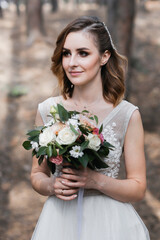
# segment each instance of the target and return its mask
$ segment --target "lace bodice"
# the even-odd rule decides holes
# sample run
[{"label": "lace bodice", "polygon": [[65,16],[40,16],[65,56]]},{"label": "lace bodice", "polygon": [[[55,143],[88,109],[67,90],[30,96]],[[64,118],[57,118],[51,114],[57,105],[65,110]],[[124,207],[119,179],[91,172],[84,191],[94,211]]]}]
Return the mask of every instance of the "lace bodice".
[{"label": "lace bodice", "polygon": [[[114,148],[104,160],[108,165],[109,166],[108,168],[100,169],[96,170],[99,172],[110,177],[117,178],[120,166],[120,158],[122,154],[122,152],[124,141],[125,136],[129,122],[133,112],[139,108],[124,100],[122,100],[105,118],[102,123],[103,123],[103,132],[102,130],[103,135],[106,140],[107,141],[114,146]],[[38,105],[38,109],[41,115],[41,116],[44,123],[45,124],[51,119],[48,117],[49,111],[50,113],[50,108],[52,105],[56,105],[57,101],[57,97],[50,97],[43,102]],[[58,174],[60,170],[61,169],[57,168],[55,174]],[[99,126],[101,125],[100,123]]]}]

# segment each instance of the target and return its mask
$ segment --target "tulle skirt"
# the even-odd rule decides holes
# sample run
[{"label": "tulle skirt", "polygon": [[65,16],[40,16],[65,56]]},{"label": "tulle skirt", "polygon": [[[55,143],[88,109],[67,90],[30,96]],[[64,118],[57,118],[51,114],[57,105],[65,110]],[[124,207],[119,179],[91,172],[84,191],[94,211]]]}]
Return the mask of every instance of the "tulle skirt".
[{"label": "tulle skirt", "polygon": [[37,224],[33,234],[31,240],[94,240],[148,240],[150,239],[148,231],[146,227],[139,216],[130,203],[123,203],[115,200],[105,195],[101,194],[86,194],[83,198],[82,223],[81,233],[79,236],[78,230],[77,207],[77,199],[70,201],[65,201],[61,200],[54,196],[49,197],[45,203]]}]

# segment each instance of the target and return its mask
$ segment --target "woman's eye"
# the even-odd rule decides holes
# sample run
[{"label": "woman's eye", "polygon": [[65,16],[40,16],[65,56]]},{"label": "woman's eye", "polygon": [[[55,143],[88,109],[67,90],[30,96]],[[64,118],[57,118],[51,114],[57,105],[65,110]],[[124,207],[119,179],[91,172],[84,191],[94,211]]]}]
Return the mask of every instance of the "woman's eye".
[{"label": "woman's eye", "polygon": [[70,56],[70,52],[66,51],[63,51],[62,54],[62,56],[66,57]]},{"label": "woman's eye", "polygon": [[89,55],[88,52],[82,51],[80,51],[79,54],[80,56],[85,57]]}]

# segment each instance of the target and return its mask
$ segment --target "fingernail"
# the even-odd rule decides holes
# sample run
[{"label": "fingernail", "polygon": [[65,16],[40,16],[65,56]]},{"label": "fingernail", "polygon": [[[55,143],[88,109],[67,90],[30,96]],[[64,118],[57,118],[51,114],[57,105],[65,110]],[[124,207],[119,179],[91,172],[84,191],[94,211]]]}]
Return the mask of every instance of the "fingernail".
[{"label": "fingernail", "polygon": [[75,199],[77,196],[77,195],[73,195]]}]

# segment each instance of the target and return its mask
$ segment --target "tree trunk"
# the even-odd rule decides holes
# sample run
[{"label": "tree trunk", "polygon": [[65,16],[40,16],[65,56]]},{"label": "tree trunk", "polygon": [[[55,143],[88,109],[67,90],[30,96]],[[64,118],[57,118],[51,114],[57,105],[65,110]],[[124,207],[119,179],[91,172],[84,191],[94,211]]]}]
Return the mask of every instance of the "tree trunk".
[{"label": "tree trunk", "polygon": [[131,54],[132,46],[133,34],[134,22],[136,6],[136,0],[108,0],[108,22],[108,27],[116,47],[118,51],[119,52],[124,55],[128,58],[128,73],[126,83],[126,96],[127,100],[129,98],[129,94],[131,90],[131,83],[130,79],[131,71]]},{"label": "tree trunk", "polygon": [[134,20],[135,14],[136,4],[136,0],[108,0],[108,27],[114,42],[119,52],[125,55],[129,59],[130,59],[132,43],[133,33]]},{"label": "tree trunk", "polygon": [[56,12],[58,9],[58,0],[51,0],[52,10],[52,12]]},{"label": "tree trunk", "polygon": [[20,0],[14,0],[16,7],[17,16],[20,16],[20,11],[19,7],[20,3]]},{"label": "tree trunk", "polygon": [[36,36],[45,35],[44,22],[42,9],[42,5],[43,5],[41,0],[26,0],[26,6],[27,24],[27,35],[29,36],[28,39],[32,42],[38,37]]},{"label": "tree trunk", "polygon": [[3,18],[3,11],[0,5],[0,18]]}]

